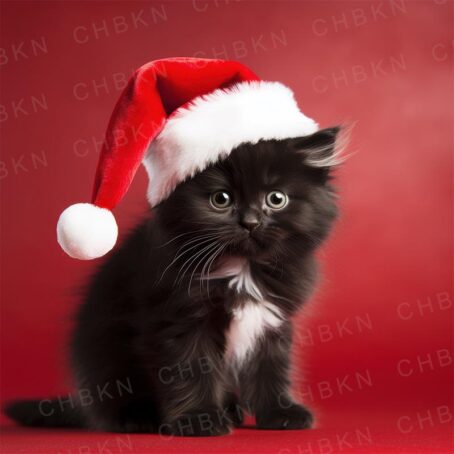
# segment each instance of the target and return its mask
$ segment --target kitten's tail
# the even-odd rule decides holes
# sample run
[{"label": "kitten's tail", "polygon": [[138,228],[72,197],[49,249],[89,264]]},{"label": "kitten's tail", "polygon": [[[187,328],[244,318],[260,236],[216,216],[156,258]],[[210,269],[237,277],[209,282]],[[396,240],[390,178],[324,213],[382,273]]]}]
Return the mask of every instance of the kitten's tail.
[{"label": "kitten's tail", "polygon": [[20,400],[7,403],[3,410],[6,415],[13,420],[24,426],[34,427],[73,428],[80,428],[84,427],[82,416],[79,409],[75,405],[69,406],[70,405],[63,406],[61,401],[57,399],[45,399],[43,400]]}]

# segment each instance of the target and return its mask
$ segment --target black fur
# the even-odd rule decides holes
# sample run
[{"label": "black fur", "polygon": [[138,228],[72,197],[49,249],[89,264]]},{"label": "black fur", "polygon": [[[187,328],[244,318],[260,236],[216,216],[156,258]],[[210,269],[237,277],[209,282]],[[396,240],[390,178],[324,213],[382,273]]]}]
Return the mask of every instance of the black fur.
[{"label": "black fur", "polygon": [[[302,139],[273,140],[239,146],[225,159],[177,186],[171,196],[153,209],[150,215],[106,261],[91,282],[86,299],[79,312],[72,342],[72,360],[77,390],[72,396],[51,401],[11,403],[6,411],[9,416],[24,424],[40,426],[76,426],[118,432],[157,432],[179,435],[216,435],[228,433],[232,426],[242,424],[243,408],[255,415],[258,428],[267,429],[294,429],[311,427],[311,413],[292,399],[289,392],[289,355],[292,333],[290,318],[310,295],[316,276],[314,251],[327,235],[336,216],[335,196],[330,184],[330,167],[318,167],[306,164],[333,152],[338,128],[331,128]],[[253,278],[267,300],[280,309],[286,318],[278,330],[266,330],[241,368],[235,374],[225,361],[226,332],[232,317],[232,310],[251,297],[228,287],[229,279],[201,280],[200,275],[216,269],[221,260],[231,256],[247,258]],[[289,196],[289,204],[282,209],[274,211],[263,205],[264,197],[271,190],[281,190]],[[220,190],[227,190],[235,200],[233,206],[224,211],[217,211],[210,203],[210,194]],[[249,221],[256,224],[251,232],[246,228]],[[209,271],[209,260],[218,252]]]}]

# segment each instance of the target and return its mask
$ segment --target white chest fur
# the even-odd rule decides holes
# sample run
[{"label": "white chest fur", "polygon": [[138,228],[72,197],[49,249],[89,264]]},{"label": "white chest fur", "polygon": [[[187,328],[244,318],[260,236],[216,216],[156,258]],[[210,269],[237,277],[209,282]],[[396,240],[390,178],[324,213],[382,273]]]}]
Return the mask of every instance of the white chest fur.
[{"label": "white chest fur", "polygon": [[222,278],[231,277],[228,286],[240,294],[246,294],[250,299],[243,303],[237,308],[233,310],[233,315],[231,323],[226,334],[226,358],[229,363],[234,364],[236,368],[244,362],[249,353],[253,352],[257,342],[267,329],[275,329],[279,327],[283,320],[281,311],[273,304],[265,300],[259,287],[254,280],[250,268],[249,263],[243,259],[231,258],[222,264],[215,272],[213,278]]},{"label": "white chest fur", "polygon": [[215,270],[211,277],[212,279],[221,278],[226,278],[230,277],[228,287],[234,290],[238,293],[245,293],[256,300],[264,300],[262,293],[252,277],[249,263],[245,259],[234,257],[232,257],[222,262],[219,268]]},{"label": "white chest fur", "polygon": [[249,353],[253,352],[257,342],[267,329],[276,329],[282,324],[282,315],[279,309],[271,303],[264,301],[248,301],[247,303],[233,311],[233,317],[226,336],[226,358],[228,362],[237,364],[237,366],[244,362]]}]

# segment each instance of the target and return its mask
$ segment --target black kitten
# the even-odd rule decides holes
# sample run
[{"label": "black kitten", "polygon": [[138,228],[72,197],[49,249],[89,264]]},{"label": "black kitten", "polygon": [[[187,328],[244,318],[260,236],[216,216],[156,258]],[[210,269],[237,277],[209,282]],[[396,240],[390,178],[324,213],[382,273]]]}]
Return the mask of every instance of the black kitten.
[{"label": "black kitten", "polygon": [[94,278],[79,313],[72,343],[72,362],[78,388],[71,398],[13,403],[7,409],[7,414],[23,424],[37,426],[71,426],[123,432],[156,432],[179,435],[217,435],[227,433],[233,425],[241,425],[244,409],[255,415],[258,428],[268,429],[298,429],[310,427],[313,420],[310,412],[292,399],[289,389],[289,353],[292,335],[291,318],[311,293],[316,275],[314,251],[326,236],[336,215],[335,196],[330,184],[330,171],[336,160],[335,143],[339,128],[330,128],[304,138],[263,141],[239,146],[225,159],[178,186],[169,198],[153,209],[151,215],[104,264]]}]

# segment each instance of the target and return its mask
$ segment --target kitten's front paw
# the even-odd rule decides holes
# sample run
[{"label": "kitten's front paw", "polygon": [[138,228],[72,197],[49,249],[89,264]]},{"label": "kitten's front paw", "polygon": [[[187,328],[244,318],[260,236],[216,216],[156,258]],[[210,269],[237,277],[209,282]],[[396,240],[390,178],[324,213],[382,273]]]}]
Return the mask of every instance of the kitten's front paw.
[{"label": "kitten's front paw", "polygon": [[274,408],[257,415],[256,419],[258,428],[263,429],[287,430],[302,429],[307,429],[312,427],[314,420],[312,414],[304,407],[298,404],[293,404],[286,408]]},{"label": "kitten's front paw", "polygon": [[214,411],[210,411],[208,412],[200,412],[182,416],[171,423],[164,425],[162,432],[168,434],[178,436],[218,436],[230,433],[231,429],[229,424],[221,419],[218,412]]}]

